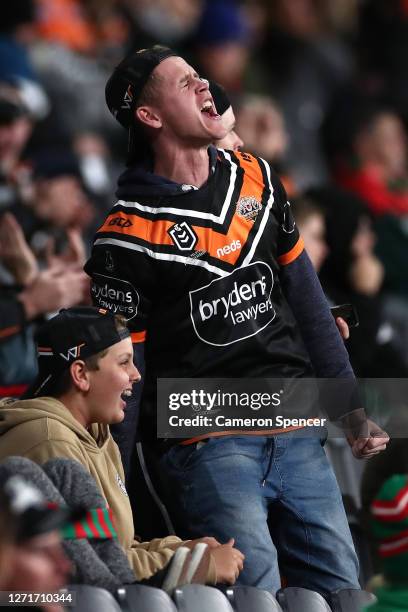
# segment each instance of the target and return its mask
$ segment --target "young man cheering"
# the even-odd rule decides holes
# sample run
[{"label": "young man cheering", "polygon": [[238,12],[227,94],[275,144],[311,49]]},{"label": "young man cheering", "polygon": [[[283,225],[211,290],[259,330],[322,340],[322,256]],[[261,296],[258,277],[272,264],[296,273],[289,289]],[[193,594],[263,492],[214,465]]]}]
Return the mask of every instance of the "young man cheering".
[{"label": "young man cheering", "polygon": [[[291,431],[265,431],[252,435],[233,436],[221,431],[182,441],[156,440],[156,383],[158,378],[300,378],[310,376],[355,380],[347,354],[296,227],[282,185],[270,166],[263,160],[246,153],[218,150],[209,145],[225,136],[226,131],[215,108],[207,81],[201,79],[192,67],[168,48],[155,47],[132,54],[116,68],[106,87],[107,105],[114,116],[129,132],[129,167],[119,179],[118,200],[97,234],[92,254],[85,269],[93,278],[92,292],[95,303],[127,317],[134,342],[145,341],[146,379],[142,398],[140,428],[145,440],[161,454],[161,468],[171,485],[176,517],[185,534],[197,536],[205,532],[219,538],[231,531],[247,560],[239,582],[276,591],[280,585],[279,566],[288,583],[327,593],[344,587],[358,588],[358,565],[337,484],[318,437],[299,437]],[[367,458],[383,450],[389,437],[367,418],[357,403],[343,406],[351,431],[348,437],[354,455]]]}]

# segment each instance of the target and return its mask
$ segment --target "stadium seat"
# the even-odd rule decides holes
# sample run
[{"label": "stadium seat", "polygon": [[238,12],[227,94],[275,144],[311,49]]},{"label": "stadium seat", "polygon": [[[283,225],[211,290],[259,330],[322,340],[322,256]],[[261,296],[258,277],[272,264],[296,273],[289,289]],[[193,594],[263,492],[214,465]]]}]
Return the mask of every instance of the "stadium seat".
[{"label": "stadium seat", "polygon": [[133,584],[124,586],[118,589],[117,593],[117,597],[122,609],[128,612],[176,612],[176,607],[166,592],[160,589],[143,585]]},{"label": "stadium seat", "polygon": [[66,589],[68,593],[74,593],[73,603],[65,602],[64,607],[69,608],[73,608],[75,612],[89,612],[96,609],[99,612],[121,612],[120,606],[111,593],[103,588],[89,585],[77,584],[69,585]]},{"label": "stadium seat", "polygon": [[319,593],[304,588],[296,587],[287,587],[278,591],[277,595],[277,599],[282,608],[286,612],[331,612],[331,608],[324,598]]},{"label": "stadium seat", "polygon": [[233,608],[225,595],[220,591],[214,588],[202,585],[194,584],[190,584],[175,589],[173,593],[173,598],[177,607],[178,612],[233,612]]},{"label": "stadium seat", "polygon": [[363,590],[353,589],[343,589],[331,594],[330,601],[333,612],[360,612],[363,607],[376,602],[377,600],[376,596],[372,593]]},{"label": "stadium seat", "polygon": [[235,612],[283,612],[281,607],[273,595],[267,591],[254,587],[240,586],[226,588],[225,593],[231,604]]}]

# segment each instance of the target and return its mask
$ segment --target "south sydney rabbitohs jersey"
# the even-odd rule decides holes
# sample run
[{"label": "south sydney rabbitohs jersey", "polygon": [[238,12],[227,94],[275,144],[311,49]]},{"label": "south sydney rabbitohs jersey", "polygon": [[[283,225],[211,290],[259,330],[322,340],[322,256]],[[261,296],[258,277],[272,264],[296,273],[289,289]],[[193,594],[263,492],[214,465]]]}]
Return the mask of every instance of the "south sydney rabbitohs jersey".
[{"label": "south sydney rabbitohs jersey", "polygon": [[207,182],[199,190],[182,186],[177,194],[166,195],[166,186],[155,185],[156,193],[133,197],[139,186],[129,185],[133,198],[118,200],[97,233],[91,258],[85,269],[92,277],[92,295],[94,304],[126,317],[134,342],[145,340],[146,377],[141,412],[155,414],[155,390],[157,377],[297,377],[311,374],[311,366],[293,316],[281,288],[280,277],[282,267],[294,261],[303,250],[303,243],[293,219],[284,189],[267,162],[246,153],[218,150],[218,158]]}]

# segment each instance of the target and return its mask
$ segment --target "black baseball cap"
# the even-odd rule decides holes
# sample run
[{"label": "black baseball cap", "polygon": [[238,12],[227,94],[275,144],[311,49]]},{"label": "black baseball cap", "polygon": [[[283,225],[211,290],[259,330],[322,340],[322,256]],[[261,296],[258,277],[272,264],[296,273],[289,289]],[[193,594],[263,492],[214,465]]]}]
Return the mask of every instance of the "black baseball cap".
[{"label": "black baseball cap", "polygon": [[68,524],[82,519],[87,512],[82,506],[74,509],[54,503],[47,502],[40,490],[19,474],[14,474],[1,483],[0,490],[0,506],[5,509],[11,522],[10,529],[17,544],[22,544],[34,537],[48,533],[55,530],[60,530]]},{"label": "black baseball cap", "polygon": [[57,378],[77,359],[85,359],[119,342],[131,334],[126,327],[118,332],[114,315],[106,310],[93,307],[76,307],[62,310],[39,329],[36,335],[36,340],[38,347],[38,361],[39,373],[35,381],[23,395],[22,400],[40,396],[45,396]]},{"label": "black baseball cap", "polygon": [[128,129],[134,124],[134,112],[136,104],[149,77],[153,71],[161,62],[169,57],[178,55],[175,51],[167,47],[156,45],[150,48],[137,51],[127,56],[114,70],[106,85],[105,92],[106,103],[111,113],[122,126]]},{"label": "black baseball cap", "polygon": [[122,126],[128,130],[128,152],[127,165],[151,157],[152,153],[149,145],[146,139],[140,122],[135,119],[135,108],[142,91],[154,69],[164,60],[171,56],[179,56],[175,51],[167,47],[156,45],[150,48],[139,50],[127,56],[116,68],[106,84],[105,95],[107,105],[111,113]]}]

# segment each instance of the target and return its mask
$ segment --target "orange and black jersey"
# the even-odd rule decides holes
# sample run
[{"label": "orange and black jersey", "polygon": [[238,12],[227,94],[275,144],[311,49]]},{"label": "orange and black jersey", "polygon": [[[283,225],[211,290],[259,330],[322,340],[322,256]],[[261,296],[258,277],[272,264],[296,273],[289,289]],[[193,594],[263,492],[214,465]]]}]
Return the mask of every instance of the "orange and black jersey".
[{"label": "orange and black jersey", "polygon": [[303,250],[303,243],[293,219],[285,192],[278,178],[266,162],[249,154],[218,150],[210,149],[212,168],[208,181],[199,189],[158,180],[147,172],[143,182],[128,170],[120,181],[119,199],[97,233],[91,257],[85,268],[92,277],[92,294],[94,304],[125,316],[135,342],[145,340],[146,378],[141,410],[156,411],[154,397],[157,377],[297,377],[311,374],[312,368],[295,319],[282,290],[281,277],[283,268],[297,259]]}]

